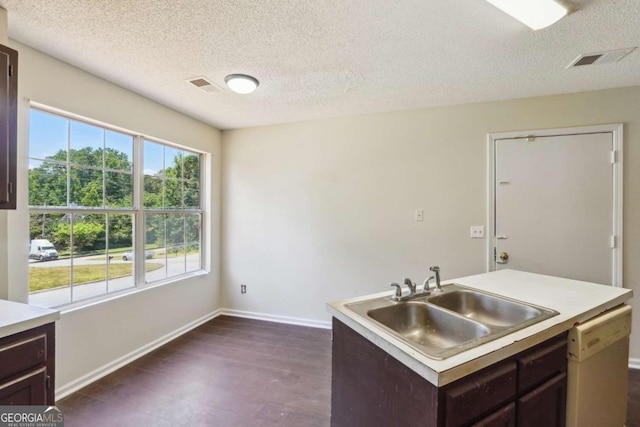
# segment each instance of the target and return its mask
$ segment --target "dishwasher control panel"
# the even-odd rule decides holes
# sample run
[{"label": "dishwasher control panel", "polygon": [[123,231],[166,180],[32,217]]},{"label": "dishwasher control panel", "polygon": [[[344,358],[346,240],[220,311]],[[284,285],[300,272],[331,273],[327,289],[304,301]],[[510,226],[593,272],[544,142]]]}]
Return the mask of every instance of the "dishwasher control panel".
[{"label": "dishwasher control panel", "polygon": [[568,346],[569,360],[580,362],[603,350],[616,342],[629,336],[631,328],[631,307],[625,304],[624,306],[610,310],[596,317],[576,326],[569,331],[568,340]]}]

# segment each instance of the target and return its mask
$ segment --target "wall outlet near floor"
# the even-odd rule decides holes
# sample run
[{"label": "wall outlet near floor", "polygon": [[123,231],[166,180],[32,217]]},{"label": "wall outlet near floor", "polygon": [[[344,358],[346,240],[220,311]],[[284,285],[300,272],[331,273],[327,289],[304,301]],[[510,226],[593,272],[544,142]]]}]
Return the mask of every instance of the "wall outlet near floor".
[{"label": "wall outlet near floor", "polygon": [[473,238],[484,238],[484,226],[471,226],[470,229],[470,237]]},{"label": "wall outlet near floor", "polygon": [[246,285],[242,284],[241,283],[240,288],[241,294],[246,294],[247,290]]}]

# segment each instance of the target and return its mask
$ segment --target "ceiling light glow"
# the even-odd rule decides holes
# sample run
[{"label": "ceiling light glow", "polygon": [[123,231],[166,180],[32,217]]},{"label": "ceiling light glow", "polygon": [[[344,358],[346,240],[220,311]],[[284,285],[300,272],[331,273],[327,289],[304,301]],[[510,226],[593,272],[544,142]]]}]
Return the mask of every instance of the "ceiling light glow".
[{"label": "ceiling light glow", "polygon": [[488,2],[528,26],[534,30],[542,29],[551,25],[558,21],[568,13],[568,9],[553,0],[485,0]]},{"label": "ceiling light glow", "polygon": [[242,74],[232,74],[225,77],[225,81],[228,87],[234,92],[241,94],[247,94],[251,93],[255,91],[259,85],[259,81],[255,78],[251,76]]}]

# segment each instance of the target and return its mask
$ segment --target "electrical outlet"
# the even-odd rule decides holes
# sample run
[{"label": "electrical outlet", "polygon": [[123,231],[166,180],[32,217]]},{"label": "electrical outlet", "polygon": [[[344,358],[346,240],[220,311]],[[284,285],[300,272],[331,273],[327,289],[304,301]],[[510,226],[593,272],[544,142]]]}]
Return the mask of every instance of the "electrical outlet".
[{"label": "electrical outlet", "polygon": [[241,290],[241,294],[246,294],[247,290],[246,285],[242,284],[240,286]]},{"label": "electrical outlet", "polygon": [[470,229],[470,237],[473,238],[484,238],[484,226],[471,226]]}]

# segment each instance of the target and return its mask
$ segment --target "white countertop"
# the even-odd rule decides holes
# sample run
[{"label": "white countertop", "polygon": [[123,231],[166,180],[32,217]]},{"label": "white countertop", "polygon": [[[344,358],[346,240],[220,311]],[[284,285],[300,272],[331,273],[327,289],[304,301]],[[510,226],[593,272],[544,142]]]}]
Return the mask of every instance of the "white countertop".
[{"label": "white countertop", "polygon": [[434,360],[423,355],[372,322],[363,319],[344,307],[347,304],[392,294],[393,291],[333,302],[327,305],[329,313],[359,333],[434,385],[442,386],[533,346],[572,328],[575,324],[583,322],[630,299],[633,295],[632,290],[511,270],[502,270],[495,272],[487,273],[444,281],[443,284],[454,283],[477,289],[551,309],[560,313],[556,316],[469,350],[442,360]]},{"label": "white countertop", "polygon": [[46,324],[57,321],[60,317],[60,312],[52,309],[4,300],[0,300],[0,338],[4,337]]}]

